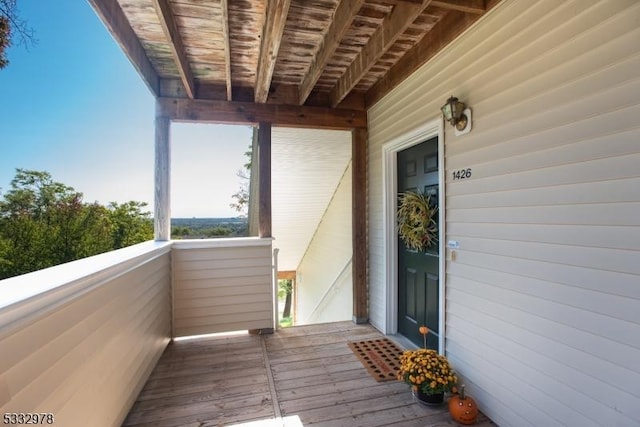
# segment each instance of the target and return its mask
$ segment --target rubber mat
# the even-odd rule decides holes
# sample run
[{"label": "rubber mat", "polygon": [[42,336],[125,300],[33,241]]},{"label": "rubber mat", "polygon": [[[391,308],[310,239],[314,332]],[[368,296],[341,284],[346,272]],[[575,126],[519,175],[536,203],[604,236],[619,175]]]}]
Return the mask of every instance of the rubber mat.
[{"label": "rubber mat", "polygon": [[379,382],[395,380],[397,371],[400,366],[400,357],[403,351],[387,338],[381,338],[372,340],[349,342],[348,345],[374,379]]}]

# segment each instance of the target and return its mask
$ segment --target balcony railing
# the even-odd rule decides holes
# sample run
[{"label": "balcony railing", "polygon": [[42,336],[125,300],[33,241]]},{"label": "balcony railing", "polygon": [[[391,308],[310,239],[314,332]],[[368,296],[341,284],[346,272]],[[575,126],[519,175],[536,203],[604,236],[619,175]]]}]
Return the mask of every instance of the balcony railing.
[{"label": "balcony railing", "polygon": [[148,242],[9,279],[0,282],[0,406],[5,413],[52,413],[57,426],[103,426],[120,425],[166,346],[173,336],[243,329],[273,328],[273,290],[270,239],[245,238],[213,240],[166,242]]},{"label": "balcony railing", "polygon": [[230,331],[274,328],[274,292],[272,284],[273,270],[271,239],[248,238],[250,239],[233,239],[176,241],[173,246],[172,254],[173,264],[173,336],[176,337]]}]

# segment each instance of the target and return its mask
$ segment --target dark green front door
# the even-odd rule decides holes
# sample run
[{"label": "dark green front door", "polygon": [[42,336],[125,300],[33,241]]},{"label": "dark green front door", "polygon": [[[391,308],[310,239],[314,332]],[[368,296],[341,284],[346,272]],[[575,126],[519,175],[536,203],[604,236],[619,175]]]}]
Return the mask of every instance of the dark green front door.
[{"label": "dark green front door", "polygon": [[[425,324],[430,330],[427,340],[427,347],[437,349],[438,345],[439,317],[439,253],[437,243],[421,253],[407,248],[402,239],[398,239],[398,329],[400,333],[421,347],[423,346],[423,338],[417,329]],[[438,202],[438,143],[436,137],[399,152],[397,156],[397,170],[398,194],[407,191],[420,191],[430,195],[430,202],[436,207]]]}]

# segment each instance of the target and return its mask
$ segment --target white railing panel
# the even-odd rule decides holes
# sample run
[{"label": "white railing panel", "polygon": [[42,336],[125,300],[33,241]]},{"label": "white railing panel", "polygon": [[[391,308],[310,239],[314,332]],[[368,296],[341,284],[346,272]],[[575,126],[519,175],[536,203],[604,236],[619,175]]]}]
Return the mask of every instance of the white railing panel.
[{"label": "white railing panel", "polygon": [[124,418],[170,339],[170,256],[171,243],[146,242],[134,246],[0,281],[0,406],[4,412],[50,412],[55,418],[55,425],[74,426],[119,426]]},{"label": "white railing panel", "polygon": [[234,238],[229,239],[195,240],[173,241],[173,333],[175,337],[240,330],[269,329],[274,328],[274,305],[272,251],[272,238]]}]

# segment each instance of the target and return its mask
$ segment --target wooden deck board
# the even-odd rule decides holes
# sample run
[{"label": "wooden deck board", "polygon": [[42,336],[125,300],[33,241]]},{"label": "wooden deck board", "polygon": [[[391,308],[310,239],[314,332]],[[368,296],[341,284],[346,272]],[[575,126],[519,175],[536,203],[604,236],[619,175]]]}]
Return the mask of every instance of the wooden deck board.
[{"label": "wooden deck board", "polygon": [[146,388],[142,391],[138,397],[138,402],[179,396],[194,393],[215,391],[220,394],[224,394],[226,390],[238,388],[251,389],[262,384],[266,384],[267,378],[265,372],[261,372],[257,375],[241,377],[232,376],[225,379],[215,378],[210,381],[193,381],[185,384],[177,385],[168,385],[164,387]]},{"label": "wooden deck board", "polygon": [[[174,342],[168,347],[122,426],[197,427],[230,426],[248,423],[252,426],[283,426],[276,416],[294,417],[296,425],[320,427],[383,426],[457,426],[450,418],[446,406],[427,408],[416,403],[406,385],[396,381],[378,383],[370,375],[347,346],[346,342],[381,337],[380,333],[368,325],[355,325],[349,321],[328,324],[288,328],[271,335],[204,338],[194,341]],[[483,416],[477,425],[483,427],[496,426]],[[269,384],[269,377],[273,378],[273,384]]]}]

